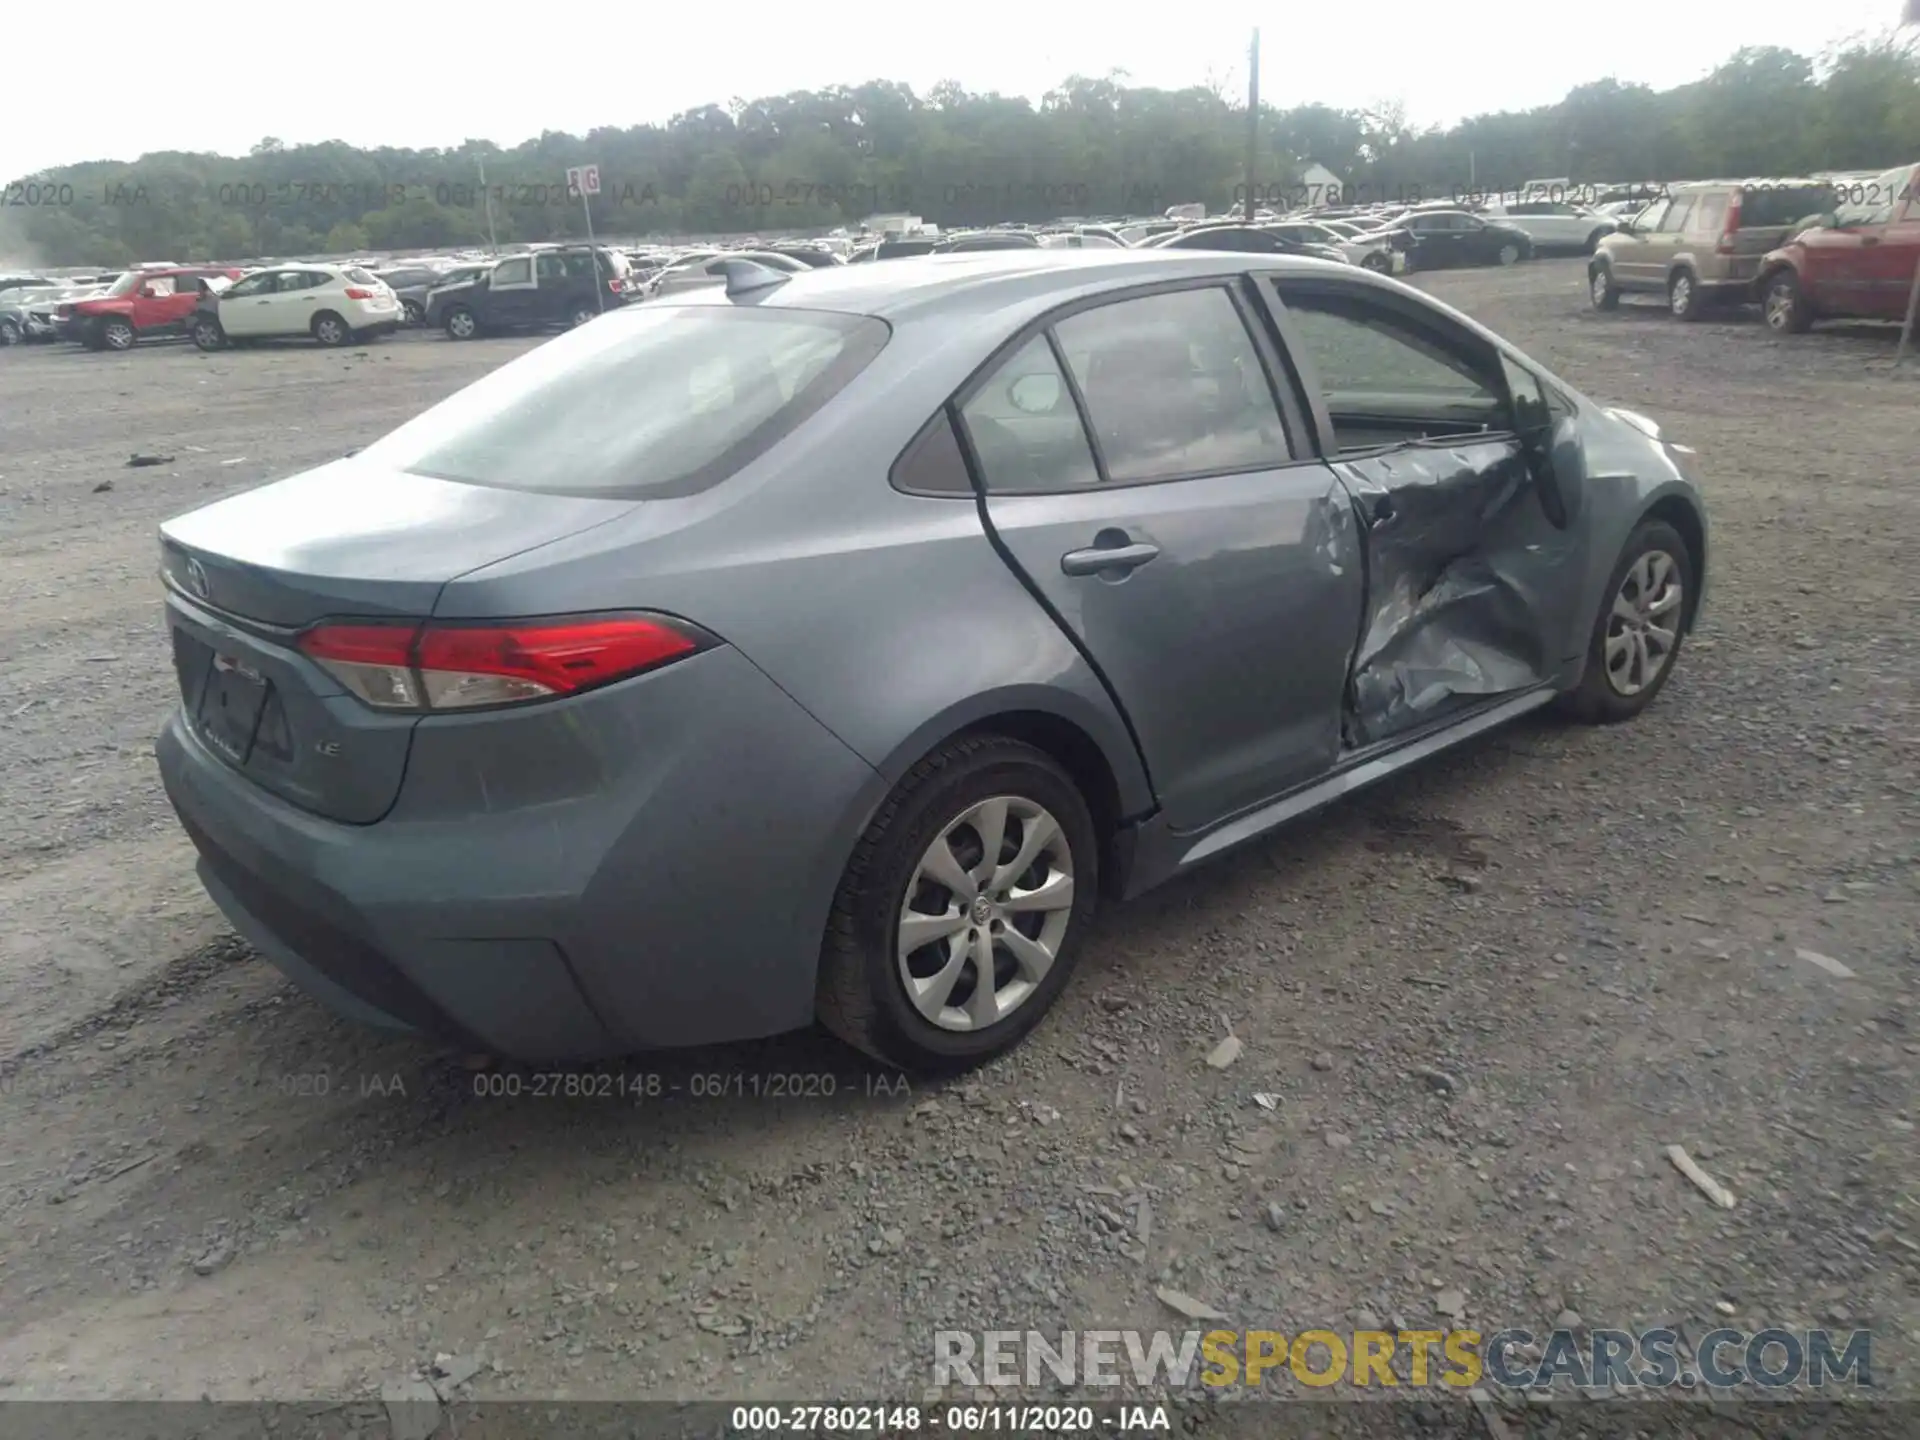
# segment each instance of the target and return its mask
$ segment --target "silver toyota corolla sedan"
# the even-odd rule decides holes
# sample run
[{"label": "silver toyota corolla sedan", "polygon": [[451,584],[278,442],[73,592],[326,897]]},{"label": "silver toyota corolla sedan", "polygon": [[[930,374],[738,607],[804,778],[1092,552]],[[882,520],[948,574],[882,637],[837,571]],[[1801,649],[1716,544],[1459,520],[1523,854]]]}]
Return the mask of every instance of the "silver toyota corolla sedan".
[{"label": "silver toyota corolla sedan", "polygon": [[1709,544],[1689,452],[1644,417],[1590,400],[1465,316],[1398,282],[1345,265],[1228,253],[1023,250],[781,274],[740,260],[721,286],[614,312],[519,358],[355,455],[189,513],[161,527],[167,610],[182,700],[158,742],[162,774],[214,900],[258,950],[338,1010],[525,1060],[571,1061],[825,1025],[879,1058],[922,1071],[959,1068],[1008,1048],[1040,1020],[1066,983],[1099,896],[1128,897],[1433,753],[1551,702],[1590,723],[1635,716],[1667,681],[1701,604]]}]

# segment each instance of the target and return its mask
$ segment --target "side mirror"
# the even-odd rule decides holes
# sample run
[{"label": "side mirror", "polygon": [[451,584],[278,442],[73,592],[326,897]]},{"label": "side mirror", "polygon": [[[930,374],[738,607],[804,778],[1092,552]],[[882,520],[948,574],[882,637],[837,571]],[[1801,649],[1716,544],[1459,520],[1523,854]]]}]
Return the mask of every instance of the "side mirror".
[{"label": "side mirror", "polygon": [[1555,466],[1555,424],[1541,384],[1536,376],[1504,355],[1502,360],[1513,427],[1518,437],[1545,514],[1556,528],[1565,529],[1569,522],[1569,508]]},{"label": "side mirror", "polygon": [[1058,376],[1050,373],[1033,373],[1016,378],[1007,388],[1008,401],[1021,412],[1032,415],[1044,415],[1053,413],[1061,397],[1061,383]]}]

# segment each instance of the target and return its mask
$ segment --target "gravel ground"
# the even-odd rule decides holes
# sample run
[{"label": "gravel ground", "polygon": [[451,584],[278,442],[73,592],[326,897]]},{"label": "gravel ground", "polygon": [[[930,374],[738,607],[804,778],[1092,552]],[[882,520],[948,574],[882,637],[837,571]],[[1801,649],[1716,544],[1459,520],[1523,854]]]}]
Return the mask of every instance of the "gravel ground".
[{"label": "gravel ground", "polygon": [[[526,346],[402,337],[357,353],[290,348],[211,357],[160,345],[122,356],[17,349],[0,358],[0,1057],[0,1394],[22,1397],[367,1397],[443,1354],[484,1362],[462,1394],[510,1397],[922,1395],[937,1328],[1187,1327],[1154,1296],[1168,1285],[1253,1328],[1436,1324],[1443,1304],[1477,1327],[1546,1326],[1569,1309],[1593,1325],[1871,1326],[1876,1381],[1905,1390],[1920,1332],[1915,995],[1920,976],[1920,645],[1914,630],[1917,369],[1891,372],[1892,337],[1870,328],[1777,341],[1748,320],[1682,326],[1647,308],[1589,313],[1577,261],[1423,279],[1591,394],[1652,413],[1703,456],[1717,547],[1708,619],[1662,698],[1638,723],[1602,731],[1525,723],[1347,803],[1207,872],[1106,914],[1058,1014],[1017,1054],[952,1087],[909,1089],[819,1035],[635,1061],[661,1088],[640,1102],[493,1095],[510,1077],[333,1020],[228,935],[200,891],[152,767],[150,740],[174,694],[158,616],[153,527],[162,517],[359,445]],[[1717,1210],[1667,1163],[1678,1143],[1739,1197]],[[801,1098],[764,1094],[777,1075],[811,1077]],[[1205,1059],[1228,1032],[1244,1047],[1224,1070]],[[124,468],[131,451],[174,456],[165,466]]]}]

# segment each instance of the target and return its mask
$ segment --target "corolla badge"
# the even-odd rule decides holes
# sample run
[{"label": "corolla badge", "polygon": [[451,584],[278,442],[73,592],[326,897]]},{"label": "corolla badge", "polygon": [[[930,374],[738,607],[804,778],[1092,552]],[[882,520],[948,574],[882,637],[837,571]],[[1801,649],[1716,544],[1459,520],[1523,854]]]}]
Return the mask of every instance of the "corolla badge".
[{"label": "corolla badge", "polygon": [[185,574],[188,586],[194,593],[202,598],[208,598],[210,594],[210,581],[203,565],[196,559],[189,559],[186,566]]}]

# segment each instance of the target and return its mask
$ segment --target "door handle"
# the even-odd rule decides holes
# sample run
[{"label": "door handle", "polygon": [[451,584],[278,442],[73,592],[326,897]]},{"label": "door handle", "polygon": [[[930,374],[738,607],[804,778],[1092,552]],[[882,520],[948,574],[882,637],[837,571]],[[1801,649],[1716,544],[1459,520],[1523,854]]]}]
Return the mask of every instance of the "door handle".
[{"label": "door handle", "polygon": [[1070,576],[1097,575],[1113,571],[1126,573],[1156,558],[1160,552],[1159,547],[1145,542],[1107,546],[1096,546],[1068,552],[1061,557],[1062,572]]}]

